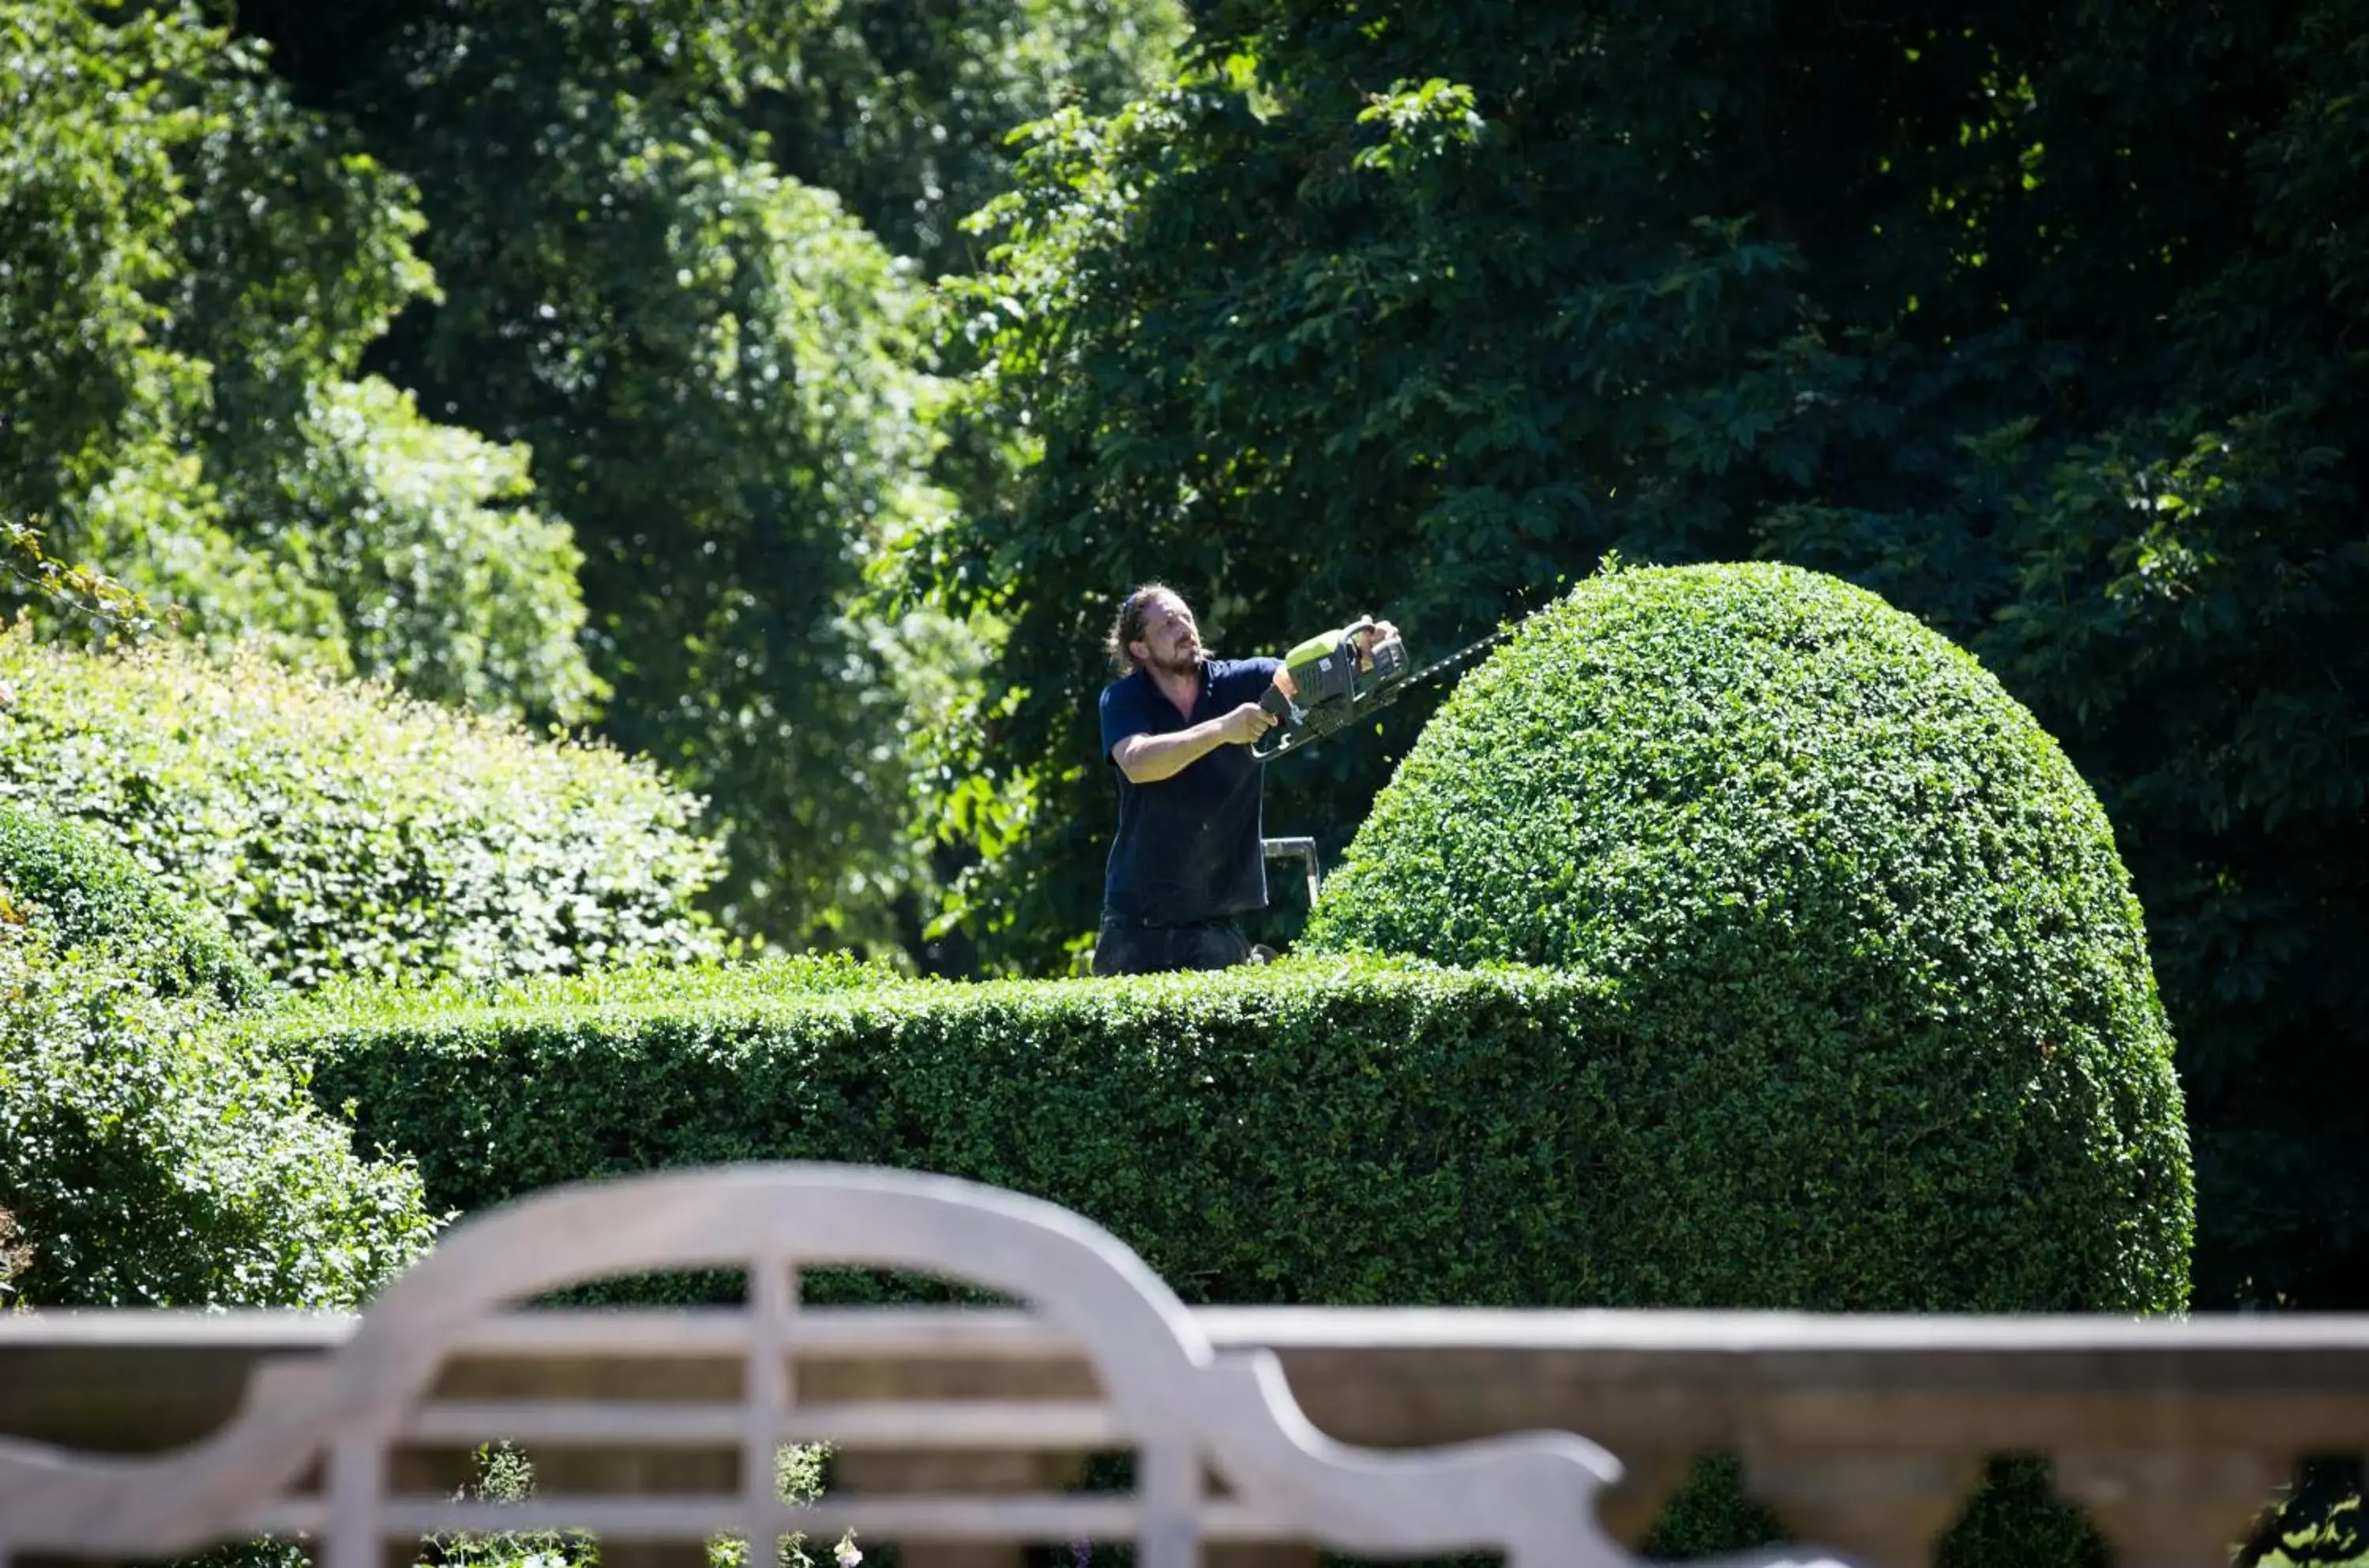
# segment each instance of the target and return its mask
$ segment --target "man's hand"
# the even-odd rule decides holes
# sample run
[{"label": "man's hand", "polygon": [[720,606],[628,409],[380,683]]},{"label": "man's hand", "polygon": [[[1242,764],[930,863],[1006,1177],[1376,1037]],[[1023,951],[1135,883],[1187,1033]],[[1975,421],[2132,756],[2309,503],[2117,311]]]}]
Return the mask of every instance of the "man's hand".
[{"label": "man's hand", "polygon": [[1227,744],[1253,744],[1277,722],[1276,716],[1255,702],[1242,704],[1219,721],[1219,736]]},{"label": "man's hand", "polygon": [[1360,667],[1366,669],[1373,668],[1373,650],[1383,644],[1400,640],[1400,635],[1393,624],[1385,621],[1374,623],[1352,635],[1352,640],[1358,651]]}]

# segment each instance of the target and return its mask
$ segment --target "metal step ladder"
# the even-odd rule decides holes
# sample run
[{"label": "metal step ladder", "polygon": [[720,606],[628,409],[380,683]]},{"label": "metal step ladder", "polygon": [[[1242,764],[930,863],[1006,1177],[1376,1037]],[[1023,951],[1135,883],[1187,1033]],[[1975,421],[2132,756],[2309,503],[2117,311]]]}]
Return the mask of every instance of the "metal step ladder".
[{"label": "metal step ladder", "polygon": [[1316,841],[1311,836],[1264,838],[1261,844],[1266,860],[1299,860],[1303,865],[1310,906],[1312,910],[1321,889],[1322,874]]}]

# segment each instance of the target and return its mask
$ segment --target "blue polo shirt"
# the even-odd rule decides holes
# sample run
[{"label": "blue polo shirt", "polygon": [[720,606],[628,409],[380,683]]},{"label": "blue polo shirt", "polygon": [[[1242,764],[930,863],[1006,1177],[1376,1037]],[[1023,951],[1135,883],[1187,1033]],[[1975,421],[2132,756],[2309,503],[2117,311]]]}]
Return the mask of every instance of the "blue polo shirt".
[{"label": "blue polo shirt", "polygon": [[[1249,746],[1226,743],[1166,780],[1138,785],[1112,762],[1119,791],[1118,830],[1105,867],[1104,914],[1176,923],[1225,918],[1265,907],[1267,901],[1262,839],[1262,763],[1253,761]],[[1119,742],[1137,735],[1173,733],[1256,701],[1270,684],[1280,660],[1263,658],[1235,660],[1204,659],[1200,691],[1189,717],[1180,714],[1141,670],[1104,687],[1099,704],[1103,753],[1107,763]]]}]

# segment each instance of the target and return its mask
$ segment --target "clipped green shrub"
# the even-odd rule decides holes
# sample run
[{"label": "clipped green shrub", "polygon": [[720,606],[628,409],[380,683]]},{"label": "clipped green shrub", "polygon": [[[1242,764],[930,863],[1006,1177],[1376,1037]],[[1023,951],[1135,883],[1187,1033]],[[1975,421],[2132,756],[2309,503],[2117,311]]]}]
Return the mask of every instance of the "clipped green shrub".
[{"label": "clipped green shrub", "polygon": [[267,988],[261,973],[230,938],[212,911],[190,907],[174,898],[125,853],[76,825],[40,818],[11,806],[0,805],[0,921],[39,925],[66,950],[88,948],[132,968],[148,988],[167,998],[203,993],[232,1006],[258,1000]]},{"label": "clipped green shrub", "polygon": [[505,1005],[424,1009],[416,996],[349,994],[262,1024],[273,1050],[310,1063],[317,1098],[354,1107],[360,1139],[416,1156],[433,1206],[472,1210],[559,1182],[625,1172],[749,1159],[826,1159],[956,1173],[1051,1198],[1113,1228],[1189,1299],[1254,1302],[1570,1304],[1625,1300],[1623,1253],[1640,1240],[1596,1179],[1602,1170],[1650,1155],[1651,1120],[1622,1109],[1640,1096],[1627,1044],[1589,984],[1532,970],[1471,973],[1356,960],[1275,966],[1213,976],[978,984],[900,980],[844,965],[786,965],[762,971],[740,993],[721,975],[673,1000],[647,991],[588,1004],[575,980],[526,989]]},{"label": "clipped green shrub", "polygon": [[355,1157],[347,1129],[311,1103],[284,1061],[223,1028],[222,1009],[203,989],[173,1000],[146,983],[152,967],[90,945],[67,953],[37,923],[0,922],[0,1205],[22,1228],[25,1243],[12,1258],[8,1291],[31,1306],[353,1305],[424,1249],[433,1230],[414,1169]]},{"label": "clipped green shrub", "polygon": [[1871,594],[1804,570],[1763,565],[1612,571],[1532,619],[1445,704],[1400,767],[1326,888],[1302,943],[1315,951],[1377,950],[1460,965],[1502,960],[1553,967],[1606,985],[1632,1064],[1620,1116],[1636,1136],[1588,1175],[1633,1241],[1619,1267],[1621,1299],[1644,1304],[1852,1310],[2158,1311],[2185,1304],[2193,1196],[2180,1091],[2134,899],[2100,806],[2055,744],[1972,658]]},{"label": "clipped green shrub", "polygon": [[631,956],[696,959],[717,952],[717,934],[692,903],[716,874],[717,849],[695,831],[699,805],[648,765],[600,746],[538,739],[518,726],[395,697],[381,687],[293,673],[256,657],[212,659],[189,647],[160,647],[128,655],[96,654],[38,642],[22,627],[0,634],[0,677],[13,695],[0,709],[0,800],[92,824],[173,887],[219,910],[234,937],[270,977],[304,988],[338,975],[497,977],[567,969]]},{"label": "clipped green shrub", "polygon": [[[1597,978],[1516,967],[1463,971],[1369,959],[1306,959],[1213,976],[969,985],[898,980],[849,965],[783,965],[745,979],[714,972],[670,995],[663,980],[600,992],[598,978],[514,987],[498,1006],[350,993],[267,1023],[274,1048],[312,1065],[316,1096],[354,1109],[362,1137],[418,1158],[433,1204],[468,1211],[555,1183],[623,1172],[745,1159],[824,1158],[955,1173],[1046,1196],[1112,1226],[1187,1296],[1212,1300],[1644,1306],[1704,1296],[1751,1270],[1674,1181],[1686,1171],[1669,1153],[1732,1111],[1691,1099],[1701,1081],[1671,1074],[1665,1038],[1640,1031],[1619,989]],[[1832,1258],[1832,1291],[1933,1306],[1979,1301],[2113,1310],[2138,1307],[2129,1267],[2087,1269],[2123,1233],[2179,1230],[2134,1197],[2074,1217],[2031,1188],[1968,1193],[1967,1151],[1932,1127],[1907,1138],[1846,1103],[1831,1119],[1892,1141],[1859,1207],[1883,1209],[1895,1188],[1952,1192],[1967,1208],[1923,1234],[1896,1234],[1805,1202],[1801,1224],[1827,1230],[1802,1244]],[[2091,1135],[2127,1141],[2141,1136],[2108,1125]]]},{"label": "clipped green shrub", "polygon": [[5,1209],[0,1209],[0,1308],[11,1305],[16,1293],[16,1279],[30,1262],[31,1251],[24,1242],[20,1228],[13,1216]]}]

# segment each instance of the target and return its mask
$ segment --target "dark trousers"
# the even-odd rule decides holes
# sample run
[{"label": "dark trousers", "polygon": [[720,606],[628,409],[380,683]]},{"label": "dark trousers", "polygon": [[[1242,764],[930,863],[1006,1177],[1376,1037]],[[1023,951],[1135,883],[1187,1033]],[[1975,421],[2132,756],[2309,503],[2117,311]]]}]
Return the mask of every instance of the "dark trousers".
[{"label": "dark trousers", "polygon": [[1230,919],[1174,925],[1146,925],[1138,921],[1106,914],[1101,925],[1093,960],[1095,976],[1220,969],[1249,961],[1253,950],[1238,922]]}]

